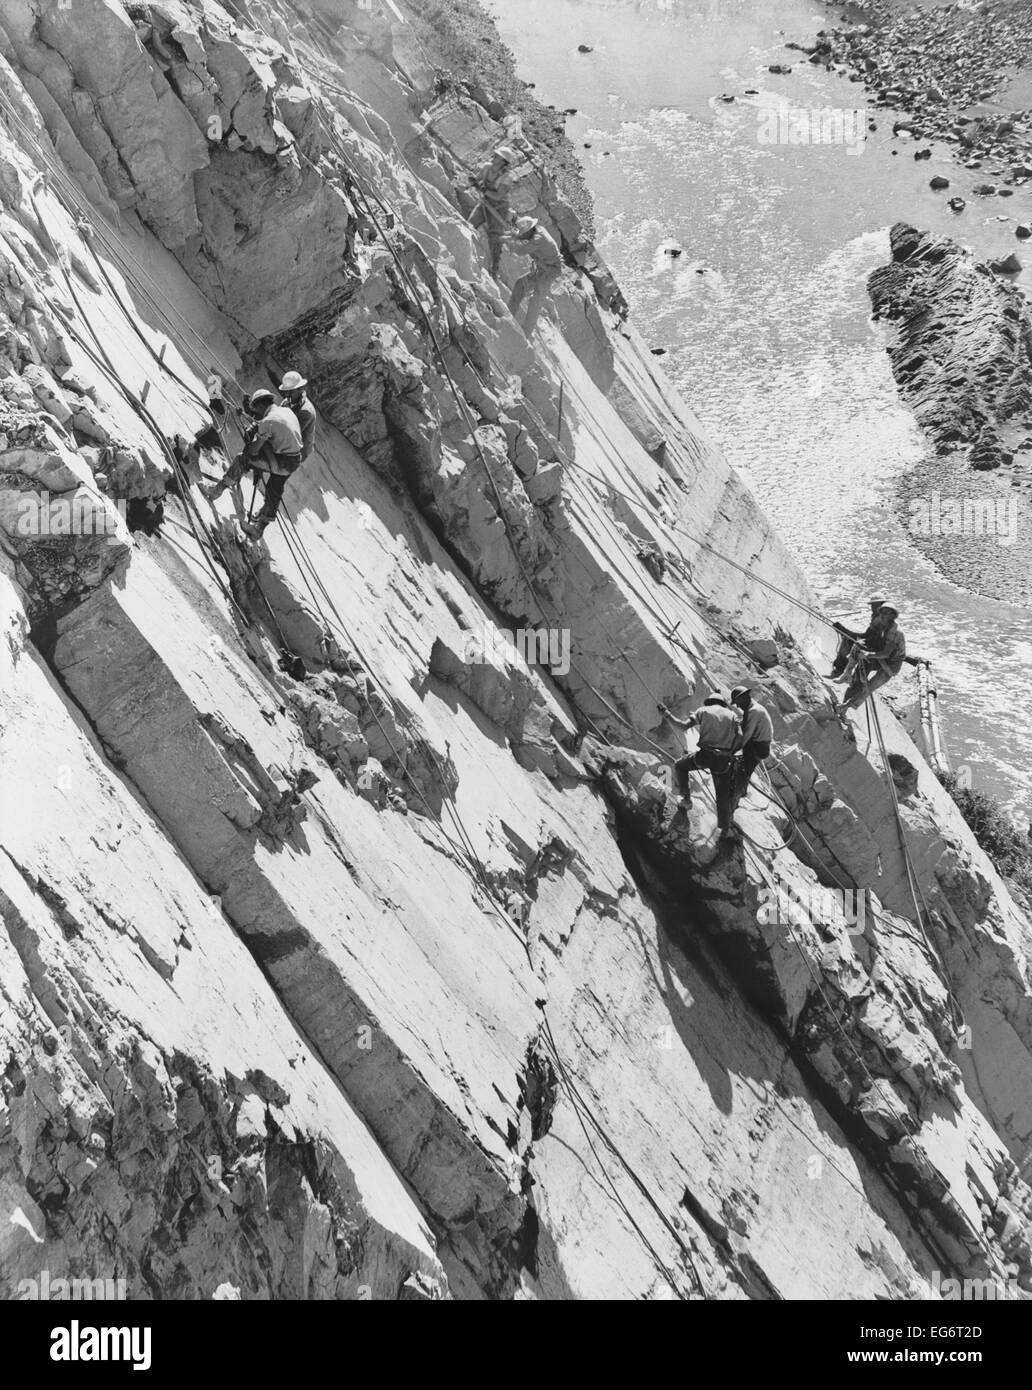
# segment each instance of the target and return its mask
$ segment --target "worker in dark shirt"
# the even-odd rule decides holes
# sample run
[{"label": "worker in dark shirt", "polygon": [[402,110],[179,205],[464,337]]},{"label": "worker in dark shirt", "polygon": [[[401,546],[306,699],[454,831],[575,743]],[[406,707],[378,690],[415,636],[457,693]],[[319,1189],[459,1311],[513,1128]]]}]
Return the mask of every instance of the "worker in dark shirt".
[{"label": "worker in dark shirt", "polygon": [[870,621],[866,630],[862,633],[847,628],[837,622],[833,625],[840,638],[834,662],[828,678],[834,680],[847,679],[851,672],[846,670],[854,645],[858,642],[867,642],[874,632],[877,612],[885,600],[881,595],[869,598],[870,612]]},{"label": "worker in dark shirt", "polygon": [[898,611],[893,604],[883,603],[878,610],[876,631],[860,645],[852,677],[841,704],[836,708],[839,714],[858,707],[872,694],[898,674],[906,657],[906,645],[904,635],[897,624]]}]

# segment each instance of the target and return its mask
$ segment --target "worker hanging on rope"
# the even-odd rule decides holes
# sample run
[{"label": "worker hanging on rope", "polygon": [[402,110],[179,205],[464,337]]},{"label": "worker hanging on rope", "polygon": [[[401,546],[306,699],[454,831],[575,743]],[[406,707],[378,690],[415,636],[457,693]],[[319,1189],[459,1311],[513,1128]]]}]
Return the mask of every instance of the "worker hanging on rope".
[{"label": "worker hanging on rope", "polygon": [[682,802],[675,816],[686,813],[692,802],[690,772],[709,769],[712,777],[716,801],[717,820],[721,838],[731,838],[735,833],[731,824],[734,753],[740,741],[740,727],[737,714],[719,692],[712,692],[704,701],[702,708],[686,719],[677,718],[665,705],[660,705],[660,711],[671,723],[683,729],[698,728],[699,741],[697,750],[678,759],[673,765]]},{"label": "worker hanging on rope", "polygon": [[739,738],[740,754],[735,760],[732,793],[732,812],[747,792],[753,773],[770,755],[773,735],[773,724],[767,709],[755,700],[749,687],[739,686],[731,691],[731,704],[742,710],[742,724]]},{"label": "worker hanging on rope", "polygon": [[858,644],[852,677],[841,704],[836,706],[836,713],[842,714],[863,704],[866,699],[898,674],[906,657],[906,645],[904,635],[897,624],[898,610],[891,603],[881,603],[876,615],[875,631]]},{"label": "worker hanging on rope", "polygon": [[301,427],[293,410],[284,405],[277,405],[271,391],[259,389],[245,402],[244,409],[254,422],[245,430],[243,450],[237,455],[219,483],[204,491],[211,501],[239,481],[248,468],[267,474],[263,506],[258,516],[242,525],[245,533],[256,539],[260,538],[268,525],[276,517],[286,482],[301,464],[303,443]]},{"label": "worker hanging on rope", "polygon": [[562,257],[558,246],[552,237],[534,217],[524,216],[516,220],[513,231],[506,235],[506,240],[513,254],[529,256],[534,262],[533,267],[516,281],[509,304],[510,311],[517,320],[524,300],[529,296],[529,301],[522,323],[526,336],[530,337],[549,291],[562,274]]},{"label": "worker hanging on rope", "polygon": [[835,681],[847,680],[852,673],[851,669],[847,671],[856,642],[866,643],[874,637],[877,629],[877,611],[886,600],[881,596],[873,596],[868,600],[870,607],[870,620],[867,628],[862,633],[848,628],[837,622],[833,624],[840,640],[832,668],[827,678]]},{"label": "worker hanging on rope", "polygon": [[281,403],[293,411],[297,419],[301,432],[302,440],[301,461],[304,462],[310,455],[314,439],[317,417],[316,411],[306,393],[308,382],[298,372],[291,370],[286,373],[281,382],[279,389],[283,399]]}]

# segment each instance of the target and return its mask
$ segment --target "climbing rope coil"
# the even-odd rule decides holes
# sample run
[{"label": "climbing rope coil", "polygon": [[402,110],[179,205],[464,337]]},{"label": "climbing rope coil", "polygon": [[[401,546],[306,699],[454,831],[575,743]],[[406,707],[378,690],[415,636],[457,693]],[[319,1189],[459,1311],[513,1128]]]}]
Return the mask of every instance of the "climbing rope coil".
[{"label": "climbing rope coil", "polygon": [[[226,419],[220,420],[211,403],[216,400],[227,406],[239,429],[235,405],[225,400],[223,392],[230,383],[243,401],[246,393],[231,371],[207,345],[128,249],[120,246],[103,220],[91,222],[80,202],[77,188],[63,171],[53,164],[41,142],[23,124],[6,96],[0,92],[0,105],[35,146],[55,186],[57,193],[77,228],[111,294],[134,332],[141,340],[162,371],[196,401],[206,420],[214,425],[226,456],[230,457],[225,438]],[[616,1189],[606,1166],[599,1158],[589,1131],[589,1127],[640,1192],[680,1251],[693,1286],[698,1293],[705,1297],[705,1291],[690,1247],[668,1218],[631,1165],[602,1127],[590,1104],[585,1099],[563,1060],[542,1001],[541,1006],[544,1033],[548,1051],[593,1155],[611,1191],[678,1298],[684,1297],[680,1283],[638,1224]],[[216,557],[229,575],[229,566],[211,530],[200,516],[190,492],[190,485],[174,447],[169,442],[143,401],[128,390],[120,380],[100,339],[89,326],[89,320],[32,194],[33,209],[48,241],[79,315],[96,343],[96,352],[79,338],[79,346],[104,373],[160,443],[172,467],[181,500],[195,541],[220,589],[247,627],[250,621],[219,574],[212,557]],[[413,303],[421,314],[430,342],[461,416],[469,431],[477,457],[487,476],[512,549],[528,589],[544,615],[549,617],[549,606],[544,603],[519,553],[498,485],[476,434],[476,422],[447,364],[441,344],[422,295],[415,285],[407,267],[377,216],[362,180],[317,101],[313,101],[314,108],[335,152],[349,170],[366,213],[391,256],[398,273],[409,289]],[[121,298],[97,253],[95,241],[99,241],[125,279],[149,304],[169,333],[194,360],[199,376],[207,383],[209,394],[204,398],[164,360],[164,349],[159,353],[140,329],[135,316]],[[287,525],[281,528],[285,544],[326,631],[339,634],[368,671],[372,670],[328,593],[301,538],[289,509],[283,504]],[[524,948],[532,971],[534,967],[525,932],[514,922],[506,906],[501,902],[450,793],[445,793],[444,803],[448,808],[459,843],[453,840],[442,824],[440,830],[456,853],[483,886],[489,905]],[[685,527],[663,520],[667,530],[681,533],[694,544],[820,622],[835,626],[823,613],[719,550],[703,538],[693,534]],[[875,722],[882,759],[887,775],[908,880],[918,922],[928,950],[935,958],[922,913],[927,914],[927,907],[915,874],[875,706]],[[610,495],[622,497],[651,519],[646,502],[573,460],[556,440],[561,460],[571,471],[597,483]],[[667,750],[643,733],[590,682],[576,663],[571,663],[586,687],[617,720],[666,759],[672,761]],[[824,988],[794,931],[792,937],[836,1025],[873,1085],[874,1079],[831,1005]],[[425,797],[408,768],[404,757],[394,746],[367,692],[363,690],[365,701],[386,743],[428,814],[433,816]],[[661,616],[665,625],[664,634],[683,650],[694,664],[701,666],[699,660],[675,634],[681,619],[675,621],[659,605],[649,603],[655,617]],[[769,800],[778,805],[789,821],[791,832],[782,849],[798,835],[813,858],[815,853],[796,819],[775,794],[768,777]],[[286,644],[282,629],[244,547],[240,552],[281,640]],[[594,504],[594,512],[611,532],[615,531],[611,516],[575,477],[580,495]],[[606,627],[607,635],[645,690],[660,704],[635,664]],[[522,404],[540,429],[552,438],[552,433],[540,418],[531,403],[524,396]],[[379,195],[372,195],[393,226],[402,224]],[[674,546],[691,582],[692,569],[680,546]],[[592,720],[582,712],[582,716],[607,745],[612,743]],[[768,868],[753,851],[758,873],[769,881]],[[460,340],[453,339],[471,367],[477,370]],[[970,1227],[989,1256],[994,1259],[981,1233]],[[710,621],[685,599],[688,612]],[[374,678],[389,706],[390,697],[378,679]],[[952,1001],[956,1006],[956,998],[947,975],[947,987]],[[187,348],[184,338],[193,339],[198,349]],[[170,321],[170,313],[180,324],[179,334]],[[318,167],[298,148],[299,155],[313,167]],[[319,594],[334,616],[327,617]],[[459,317],[465,329],[469,327],[460,308]],[[159,303],[159,298],[169,307],[168,315]],[[436,761],[436,754],[429,748],[430,756]],[[940,962],[944,975],[946,966]]]}]

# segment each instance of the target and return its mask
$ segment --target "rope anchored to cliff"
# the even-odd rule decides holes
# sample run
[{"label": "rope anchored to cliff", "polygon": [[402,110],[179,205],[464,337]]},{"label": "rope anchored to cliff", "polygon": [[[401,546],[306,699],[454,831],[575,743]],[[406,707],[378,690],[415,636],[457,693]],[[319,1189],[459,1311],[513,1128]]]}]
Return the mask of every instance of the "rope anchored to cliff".
[{"label": "rope anchored to cliff", "polygon": [[[318,598],[305,577],[301,562],[294,550],[292,546],[292,539],[303,552],[305,562],[308,566],[310,571],[315,575],[318,585],[339,620],[339,615],[324,587],[318,579],[317,572],[314,567],[309,556],[302,546],[301,539],[293,520],[286,508],[283,508],[289,524],[289,529],[285,526],[283,532],[285,542],[293,555],[303,578],[308,585],[309,591],[312,595],[318,612],[324,617],[324,622],[326,621]],[[548,610],[542,604],[532,579],[527,573],[516,545],[512,538],[504,504],[488,462],[478,444],[477,452],[489,478],[497,500],[499,514],[506,528],[507,533],[513,546],[513,550],[527,583],[529,591],[542,608],[542,611],[547,613]],[[555,1049],[550,1026],[548,1025],[547,1016],[545,1014],[545,1026],[550,1047],[554,1050],[557,1064],[559,1067],[564,1079],[564,1084],[573,1104],[579,1119],[583,1126],[584,1122],[582,1116],[582,1109],[585,1108],[581,1097],[562,1062],[557,1049]],[[452,390],[455,393],[457,402],[464,419],[468,424],[475,441],[475,426],[470,413],[464,401],[461,400],[455,383],[447,369],[447,365],[444,361],[443,352],[435,336],[432,323],[430,321],[429,316],[424,313],[425,318],[429,335],[434,344],[438,357],[447,376]],[[689,1250],[685,1243],[678,1235],[662,1211],[646,1188],[642,1187],[642,1191],[663,1221],[668,1232],[677,1242],[689,1260],[691,1258]],[[133,407],[145,422],[149,422],[149,426],[157,432],[157,437],[163,440],[164,446],[168,448],[168,442],[158,430],[153,418],[146,409],[145,397],[141,400],[132,399],[130,403],[133,403]],[[629,728],[634,727],[630,720],[618,710],[598,691],[589,683],[585,681],[586,688],[592,692],[614,716]],[[805,608],[809,612],[823,621],[828,621],[814,609],[810,608],[782,591],[776,590],[786,599],[790,602],[796,603],[798,607]],[[171,370],[163,360],[162,355],[157,354],[137,328],[135,328],[136,333],[146,345],[151,353],[165,370],[171,372]],[[183,486],[181,482],[184,505],[187,510],[187,516],[192,528],[194,523],[191,511],[192,500],[187,500],[188,496],[188,489],[189,485]],[[411,287],[413,283],[400,259],[395,254],[395,262],[399,267],[399,271],[406,279],[408,283]],[[611,1144],[611,1150],[618,1159],[626,1171],[632,1172],[626,1161],[615,1147]],[[643,1240],[649,1248],[657,1262],[662,1263],[661,1258],[656,1252],[646,1237],[636,1225]],[[721,554],[713,547],[702,541],[697,538],[692,538],[695,542],[703,548],[712,551],[716,556]],[[655,743],[644,734],[637,735],[644,739],[654,748],[658,749],[663,752],[659,745]],[[197,393],[195,392],[172,373],[171,374],[176,380],[196,397]],[[275,612],[266,597],[266,602],[268,606],[274,622],[276,622]],[[673,1287],[677,1288],[677,1283],[667,1270],[667,1276],[670,1280]],[[104,271],[104,277],[113,293],[115,293],[110,280]],[[98,346],[108,363],[110,369],[110,361],[103,352],[99,339],[97,339]],[[486,872],[480,864],[483,875],[483,879],[485,883],[489,883]],[[637,673],[645,690],[649,688],[644,679]],[[415,297],[415,303],[422,305],[422,300],[418,293]],[[209,535],[208,540],[210,546],[215,549],[215,543]],[[904,836],[903,841],[904,854],[908,853]],[[728,557],[721,556],[722,559],[728,559],[729,564],[737,564],[733,560],[729,560]],[[744,574],[750,572],[739,565],[735,567],[743,570]],[[204,548],[196,531],[194,533],[202,547],[202,552]],[[640,1180],[632,1173],[637,1184],[641,1187]],[[696,1279],[698,1281],[697,1271],[691,1266]],[[701,1281],[699,1281],[696,1286],[701,1290]],[[91,327],[91,331],[95,339],[97,336]],[[89,322],[84,316],[84,320],[89,328]],[[125,392],[125,388],[122,388],[128,399],[130,394]],[[346,631],[341,624],[341,630],[347,635]],[[81,305],[76,302],[82,315]],[[389,245],[389,241],[384,234],[385,241]],[[773,588],[777,587],[769,584],[766,587]],[[898,820],[898,803],[896,808]],[[178,470],[176,475],[178,480],[179,476]],[[220,577],[215,574],[216,580]],[[122,307],[124,312],[125,308],[123,303]],[[512,926],[511,919],[508,924]],[[96,260],[96,254],[94,251],[94,257]],[[760,580],[759,582],[763,583],[766,581]],[[879,741],[880,739],[880,727],[879,729]],[[571,465],[577,468],[578,465]],[[579,668],[575,668],[580,673]],[[883,748],[883,758],[884,756],[884,746]],[[908,862],[908,872],[909,870],[909,860]],[[902,835],[902,825],[901,828],[901,837]],[[686,531],[685,534],[691,534]],[[390,744],[389,738],[387,743]],[[589,470],[581,470],[586,472]],[[517,930],[513,927],[513,931]],[[577,1099],[573,1098],[577,1095]],[[632,669],[635,669],[632,664]],[[175,462],[173,466],[175,469]]]}]

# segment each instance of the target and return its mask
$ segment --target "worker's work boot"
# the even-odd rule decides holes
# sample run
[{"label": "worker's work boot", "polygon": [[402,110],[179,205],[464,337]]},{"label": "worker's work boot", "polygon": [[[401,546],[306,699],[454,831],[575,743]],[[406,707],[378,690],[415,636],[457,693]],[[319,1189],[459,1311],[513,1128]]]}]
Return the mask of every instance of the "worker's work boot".
[{"label": "worker's work boot", "polygon": [[244,533],[253,539],[258,540],[262,538],[263,534],[271,519],[260,514],[253,520],[242,523],[242,529]]},{"label": "worker's work boot", "polygon": [[226,489],[226,484],[221,480],[218,482],[201,486],[200,490],[203,497],[210,501],[216,501]]},{"label": "worker's work boot", "polygon": [[855,746],[856,742],[856,735],[851,721],[848,716],[857,707],[847,702],[843,702],[834,706],[834,710],[839,722],[844,738]]},{"label": "worker's work boot", "polygon": [[821,706],[811,712],[813,719],[819,722],[825,722],[838,717],[839,706],[834,702],[829,706]]}]

